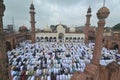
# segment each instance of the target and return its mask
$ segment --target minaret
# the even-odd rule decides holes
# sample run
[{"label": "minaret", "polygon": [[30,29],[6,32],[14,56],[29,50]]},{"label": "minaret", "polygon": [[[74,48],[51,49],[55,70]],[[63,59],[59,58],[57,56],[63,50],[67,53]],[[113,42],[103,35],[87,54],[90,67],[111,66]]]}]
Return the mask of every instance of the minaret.
[{"label": "minaret", "polygon": [[13,29],[14,31],[14,25],[15,27],[14,22],[14,17],[12,17],[12,21]]},{"label": "minaret", "polygon": [[86,17],[86,21],[85,34],[85,42],[87,45],[88,41],[88,36],[90,24],[91,11],[91,10],[90,6],[89,6]]},{"label": "minaret", "polygon": [[3,29],[3,19],[5,8],[5,4],[4,6],[3,0],[0,0],[0,80],[9,80],[9,65],[6,51],[5,44],[4,36]]},{"label": "minaret", "polygon": [[84,71],[85,72],[80,73],[82,72],[78,72],[74,73],[71,79],[72,80],[104,80],[102,79],[108,80],[108,72],[107,74],[108,70],[108,69],[102,66],[100,66],[99,62],[100,60],[102,47],[102,43],[104,28],[105,24],[105,20],[108,16],[110,12],[109,13],[109,9],[104,6],[98,10],[97,15],[98,19],[99,19],[98,23],[98,27],[96,37],[95,46],[94,50],[93,55],[92,63],[86,65],[86,67]]},{"label": "minaret", "polygon": [[32,0],[30,7],[30,15],[31,19],[30,24],[31,22],[31,27],[32,39],[32,43],[35,43],[35,22],[36,24],[35,19],[35,13],[34,9],[35,11],[34,5]]},{"label": "minaret", "polygon": [[98,10],[97,15],[98,20],[99,19],[98,23],[98,27],[96,37],[95,46],[93,54],[93,58],[92,63],[96,65],[99,65],[99,61],[101,56],[101,51],[103,46],[102,45],[103,36],[105,23],[105,19],[108,17],[109,13],[110,13],[108,8],[103,5],[103,7]]}]

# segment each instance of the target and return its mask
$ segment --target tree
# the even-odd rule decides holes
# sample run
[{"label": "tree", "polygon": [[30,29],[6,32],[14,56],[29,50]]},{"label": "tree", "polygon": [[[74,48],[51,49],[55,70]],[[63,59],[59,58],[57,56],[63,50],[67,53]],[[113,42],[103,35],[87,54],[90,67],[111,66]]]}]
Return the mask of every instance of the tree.
[{"label": "tree", "polygon": [[120,31],[120,23],[117,24],[111,28],[115,31]]}]

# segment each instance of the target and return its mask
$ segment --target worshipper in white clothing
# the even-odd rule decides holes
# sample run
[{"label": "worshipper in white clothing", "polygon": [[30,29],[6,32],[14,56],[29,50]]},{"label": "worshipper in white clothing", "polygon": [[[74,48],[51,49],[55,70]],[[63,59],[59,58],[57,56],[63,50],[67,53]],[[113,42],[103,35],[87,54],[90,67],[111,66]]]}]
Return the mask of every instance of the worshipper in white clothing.
[{"label": "worshipper in white clothing", "polygon": [[[8,51],[8,56],[10,65],[14,68],[11,68],[11,75],[13,76],[14,80],[16,80],[20,77],[24,80],[35,80],[35,77],[41,76],[41,80],[70,80],[70,79],[72,75],[75,71],[79,71],[83,72],[87,64],[91,63],[92,57],[93,55],[94,43],[89,43],[89,45],[87,46],[83,43],[75,43],[77,44],[67,43],[62,44],[56,43],[36,43],[32,44],[28,41],[29,42],[25,41],[26,42],[21,43],[19,48],[17,48],[11,51]],[[112,61],[116,61],[116,57],[118,56],[115,56],[117,52],[113,50],[109,50],[103,47],[101,59],[100,61],[100,65],[104,65],[105,66],[112,62]]]}]

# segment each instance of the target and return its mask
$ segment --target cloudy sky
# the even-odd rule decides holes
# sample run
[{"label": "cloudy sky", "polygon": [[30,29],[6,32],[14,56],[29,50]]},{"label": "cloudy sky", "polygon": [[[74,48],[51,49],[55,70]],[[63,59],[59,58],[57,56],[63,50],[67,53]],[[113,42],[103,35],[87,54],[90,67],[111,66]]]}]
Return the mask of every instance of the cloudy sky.
[{"label": "cloudy sky", "polygon": [[[36,22],[37,22],[36,25],[37,28],[42,28],[46,27],[47,23],[49,25],[53,24],[54,25],[59,24],[61,20],[61,23],[66,25],[70,27],[73,25],[74,26],[80,26],[85,25],[86,17],[85,17],[87,10],[89,6],[90,5],[92,9],[91,25],[96,26],[97,26],[97,22],[98,20],[96,16],[96,14],[99,8],[103,6],[103,0],[33,0],[35,7],[36,16],[35,14]],[[29,24],[30,18],[29,9],[31,2],[31,0],[4,0],[5,6],[6,4],[6,9],[4,19],[4,26],[9,25],[7,24],[12,24],[12,21],[14,17],[14,21],[15,27],[16,29],[21,26],[24,25],[30,28],[30,22]],[[110,14],[108,18],[106,20],[106,26],[112,27],[113,26],[118,23],[120,23],[120,0],[106,0],[106,4],[105,5],[109,8],[111,13]]]}]

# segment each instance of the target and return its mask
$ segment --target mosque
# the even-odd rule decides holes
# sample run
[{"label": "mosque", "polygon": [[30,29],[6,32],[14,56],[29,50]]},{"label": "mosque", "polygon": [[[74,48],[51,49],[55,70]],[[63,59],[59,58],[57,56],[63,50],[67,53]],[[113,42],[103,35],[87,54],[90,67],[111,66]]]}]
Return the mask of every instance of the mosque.
[{"label": "mosque", "polygon": [[[97,13],[98,23],[98,28],[91,27],[90,24],[91,12],[91,8],[89,7],[87,11],[85,28],[84,26],[83,28],[77,27],[68,27],[65,25],[61,24],[61,23],[55,26],[50,27],[47,25],[45,29],[36,31],[35,28],[35,10],[34,5],[35,4],[31,3],[30,8],[30,17],[31,31],[28,31],[27,27],[23,26],[22,25],[19,29],[19,33],[14,33],[8,34],[10,33],[3,34],[3,24],[2,19],[5,9],[5,5],[3,4],[3,0],[1,0],[0,3],[0,19],[1,17],[0,26],[0,45],[1,43],[0,50],[0,68],[2,68],[0,71],[0,79],[5,80],[58,80],[118,80],[120,79],[119,74],[120,76],[120,55],[119,55],[117,50],[109,50],[109,47],[108,49],[102,44],[104,40],[108,47],[108,39],[111,39],[111,37],[105,38],[104,31],[105,20],[108,16],[110,12],[108,8],[104,6],[99,9]],[[118,38],[118,34],[114,33],[115,36],[114,39]],[[6,47],[8,51],[6,54]],[[51,43],[51,42],[55,42],[56,43]],[[75,43],[77,44],[72,44]]]},{"label": "mosque", "polygon": [[[35,41],[40,42],[75,42],[73,43],[83,42],[87,40],[89,41],[93,41],[95,40],[95,36],[96,28],[95,26],[90,26],[91,9],[90,7],[88,8],[86,18],[86,22],[85,26],[73,27],[74,26],[70,27],[69,27],[65,25],[60,22],[59,24],[50,26],[46,25],[46,26],[42,31],[41,29],[37,30],[36,31],[35,25],[36,21],[35,20],[35,11],[34,4],[31,4],[30,7],[30,14],[31,20],[30,22],[31,26],[31,30],[27,30],[29,29],[24,25],[20,27],[19,28],[19,32],[9,33],[9,31],[6,31],[5,34],[5,40],[7,48],[7,50],[11,50],[15,48],[17,44],[18,45],[21,42],[27,39],[28,40],[32,40],[33,44]],[[10,30],[9,28],[8,30]]]},{"label": "mosque", "polygon": [[75,27],[71,26],[73,27],[68,27],[65,25],[61,24],[61,21],[60,24],[52,26],[48,26],[48,25],[45,27],[46,28],[40,31],[37,31],[35,35],[36,35],[37,41],[44,42],[83,42],[88,39],[89,40],[94,40],[95,38],[95,26],[90,26],[91,9],[90,6],[87,11],[86,20],[86,24],[85,26]]},{"label": "mosque", "polygon": [[[79,27],[78,29],[73,27],[69,28],[65,26],[60,23],[61,24],[55,25],[57,26],[52,29],[53,28],[51,28],[47,25],[45,29],[43,31],[39,31],[36,33],[36,37],[38,41],[43,42],[77,42],[84,41],[85,36],[83,32],[79,30]],[[79,31],[76,31],[77,30]]]}]

